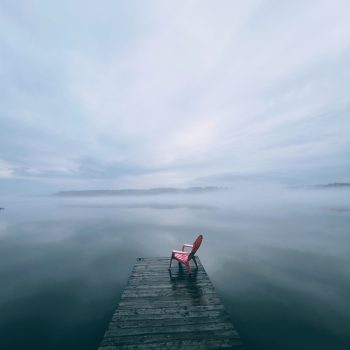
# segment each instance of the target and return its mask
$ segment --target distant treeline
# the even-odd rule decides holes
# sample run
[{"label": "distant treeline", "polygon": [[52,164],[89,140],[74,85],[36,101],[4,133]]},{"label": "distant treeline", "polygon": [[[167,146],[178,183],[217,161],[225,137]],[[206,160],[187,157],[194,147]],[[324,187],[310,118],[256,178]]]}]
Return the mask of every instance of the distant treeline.
[{"label": "distant treeline", "polygon": [[183,189],[173,188],[164,188],[142,189],[130,189],[108,190],[81,190],[61,191],[52,195],[56,196],[62,196],[66,197],[71,196],[142,196],[151,195],[170,194],[199,193],[216,191],[224,189],[217,187],[191,187]]},{"label": "distant treeline", "polygon": [[335,182],[337,183],[332,183],[320,185],[315,186],[317,187],[322,188],[337,188],[350,187],[350,183],[339,183]]}]

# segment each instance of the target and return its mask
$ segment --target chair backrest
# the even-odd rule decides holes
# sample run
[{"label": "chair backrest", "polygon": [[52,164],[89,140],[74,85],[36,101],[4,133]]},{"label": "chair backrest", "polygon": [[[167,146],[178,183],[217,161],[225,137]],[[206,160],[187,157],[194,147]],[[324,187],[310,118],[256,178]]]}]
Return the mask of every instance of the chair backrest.
[{"label": "chair backrest", "polygon": [[188,260],[192,259],[199,248],[201,244],[203,239],[203,235],[199,235],[196,239],[194,243],[193,242],[193,247],[190,254],[189,255]]}]

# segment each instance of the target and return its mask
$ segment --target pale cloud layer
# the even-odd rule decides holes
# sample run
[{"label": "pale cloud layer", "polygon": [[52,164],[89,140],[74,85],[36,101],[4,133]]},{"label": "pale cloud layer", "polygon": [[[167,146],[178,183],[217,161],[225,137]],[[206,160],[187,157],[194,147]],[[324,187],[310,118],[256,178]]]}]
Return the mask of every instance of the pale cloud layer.
[{"label": "pale cloud layer", "polygon": [[350,119],[350,48],[349,1],[139,1],[117,2],[68,1],[50,2],[24,1],[1,1],[0,9],[0,192],[7,188],[15,188],[16,181],[22,184],[20,188],[53,188],[62,189],[179,186],[218,184],[224,178],[271,176],[278,180],[303,183],[350,181]]}]

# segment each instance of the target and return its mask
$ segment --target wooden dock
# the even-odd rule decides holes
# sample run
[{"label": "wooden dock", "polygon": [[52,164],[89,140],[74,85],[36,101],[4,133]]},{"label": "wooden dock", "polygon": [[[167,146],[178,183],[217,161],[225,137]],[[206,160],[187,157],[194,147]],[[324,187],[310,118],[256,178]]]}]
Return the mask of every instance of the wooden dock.
[{"label": "wooden dock", "polygon": [[177,263],[173,264],[172,271],[168,271],[169,258],[139,258],[133,269],[126,288],[123,293],[118,307],[114,314],[98,350],[124,350],[135,349],[139,350],[154,349],[238,349],[242,350],[243,346],[239,336],[234,327],[200,261],[197,256],[198,270],[194,268],[190,275],[184,268],[179,268]]}]

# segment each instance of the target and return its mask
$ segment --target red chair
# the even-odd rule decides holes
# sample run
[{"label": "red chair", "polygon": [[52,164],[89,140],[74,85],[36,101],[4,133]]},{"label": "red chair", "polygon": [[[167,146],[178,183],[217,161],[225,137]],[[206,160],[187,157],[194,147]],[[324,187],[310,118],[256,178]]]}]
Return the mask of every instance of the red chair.
[{"label": "red chair", "polygon": [[[198,269],[198,266],[196,260],[195,255],[201,244],[203,239],[203,235],[199,235],[193,244],[183,244],[182,251],[173,250],[172,252],[169,267],[169,271],[171,268],[172,260],[174,259],[178,261],[180,263],[184,264],[189,272],[191,272],[191,268],[189,263],[192,259]],[[191,252],[186,252],[185,249],[187,248],[191,248]]]}]

